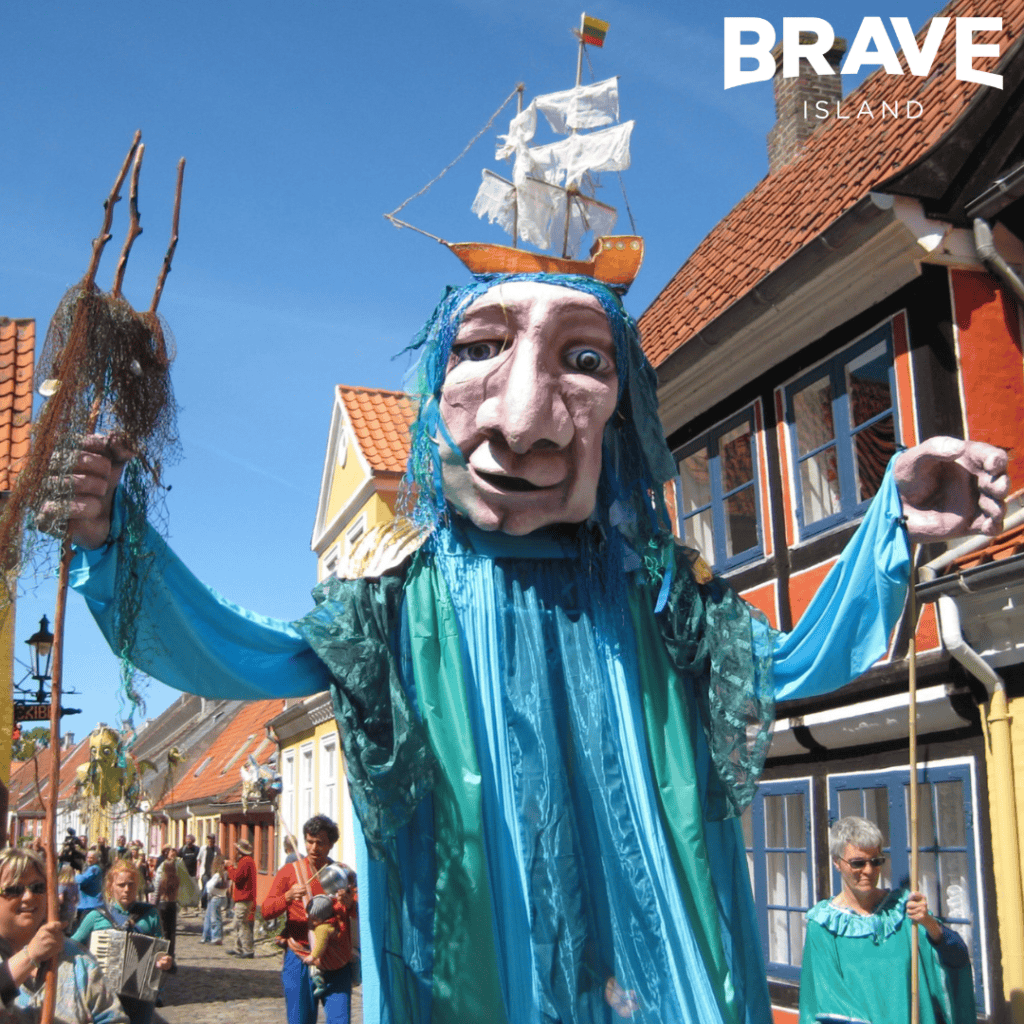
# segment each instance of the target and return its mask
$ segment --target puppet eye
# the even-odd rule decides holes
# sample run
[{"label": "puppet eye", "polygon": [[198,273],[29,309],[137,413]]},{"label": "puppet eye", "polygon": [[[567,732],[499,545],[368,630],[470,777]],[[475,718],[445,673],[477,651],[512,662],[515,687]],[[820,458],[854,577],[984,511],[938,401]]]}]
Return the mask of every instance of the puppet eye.
[{"label": "puppet eye", "polygon": [[567,361],[573,368],[581,372],[589,374],[599,373],[610,369],[610,362],[604,355],[595,349],[587,348],[575,349],[567,355]]},{"label": "puppet eye", "polygon": [[464,360],[473,361],[485,361],[495,357],[504,349],[506,343],[496,340],[479,340],[453,345],[452,354],[455,362],[460,362]]}]

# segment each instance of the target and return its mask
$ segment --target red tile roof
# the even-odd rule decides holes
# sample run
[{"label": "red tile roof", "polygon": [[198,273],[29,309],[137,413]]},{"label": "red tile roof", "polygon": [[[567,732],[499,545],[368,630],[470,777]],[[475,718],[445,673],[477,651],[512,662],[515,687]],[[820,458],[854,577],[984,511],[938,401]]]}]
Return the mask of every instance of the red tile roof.
[{"label": "red tile roof", "polygon": [[0,491],[10,491],[18,471],[29,450],[32,412],[35,338],[35,321],[30,319],[12,319],[0,316]]},{"label": "red tile roof", "polygon": [[1024,523],[993,538],[985,547],[968,553],[957,559],[948,566],[946,572],[952,573],[998,562],[1016,555],[1024,554]]},{"label": "red tile roof", "polygon": [[[860,200],[875,186],[921,158],[948,131],[981,87],[955,79],[955,34],[952,22],[947,28],[929,77],[896,76],[877,71],[841,102],[848,120],[832,117],[816,130],[794,162],[761,181],[706,237],[640,319],[644,348],[653,365],[658,365]],[[1003,33],[986,33],[979,42],[997,43],[1004,58],[1024,23],[1024,0],[953,0],[941,14],[948,16],[1002,17]],[[913,121],[902,117],[908,100],[921,102],[923,114]],[[900,119],[880,118],[882,102],[899,105]],[[975,69],[991,72],[999,61],[995,58],[975,58]],[[867,101],[875,118],[852,116]]]},{"label": "red tile roof", "polygon": [[264,765],[277,750],[276,744],[267,738],[265,727],[269,721],[284,710],[287,702],[282,699],[249,702],[241,706],[236,715],[223,728],[219,735],[199,756],[169,790],[157,806],[164,807],[202,799],[220,803],[239,803],[241,798],[241,778],[239,770],[251,754],[255,756],[257,763]]},{"label": "red tile roof", "polygon": [[360,448],[374,472],[404,473],[409,452],[409,428],[416,417],[416,410],[410,398],[402,392],[344,385],[338,385],[338,391],[349,417]]}]

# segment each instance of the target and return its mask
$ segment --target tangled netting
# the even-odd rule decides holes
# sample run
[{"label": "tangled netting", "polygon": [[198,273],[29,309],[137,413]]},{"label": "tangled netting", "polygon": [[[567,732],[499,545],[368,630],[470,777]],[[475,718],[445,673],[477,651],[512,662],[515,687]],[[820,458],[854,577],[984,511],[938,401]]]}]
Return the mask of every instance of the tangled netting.
[{"label": "tangled netting", "polygon": [[99,432],[114,438],[137,457],[126,466],[122,481],[124,521],[119,541],[122,547],[118,580],[117,649],[122,665],[122,709],[128,722],[144,707],[134,671],[125,655],[132,649],[145,571],[141,557],[141,542],[149,515],[161,507],[163,469],[179,456],[175,405],[169,370],[174,352],[167,326],[156,312],[138,313],[123,297],[104,292],[85,280],[68,290],[52,318],[36,372],[35,387],[45,398],[33,430],[30,452],[20,467],[17,483],[0,520],[0,557],[7,568],[18,572],[31,564],[38,574],[50,567],[56,546],[52,540],[65,536],[72,493],[72,472],[82,437]]}]

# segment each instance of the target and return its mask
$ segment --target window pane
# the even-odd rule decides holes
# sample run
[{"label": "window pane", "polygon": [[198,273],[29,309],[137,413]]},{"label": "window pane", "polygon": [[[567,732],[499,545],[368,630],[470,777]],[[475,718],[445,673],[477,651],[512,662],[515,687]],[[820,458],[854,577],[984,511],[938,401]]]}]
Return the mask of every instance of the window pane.
[{"label": "window pane", "polygon": [[726,558],[756,547],[758,543],[754,487],[751,485],[729,497],[725,502],[726,524]]},{"label": "window pane", "polygon": [[752,891],[754,891],[756,886],[754,863],[753,816],[752,805],[748,805],[741,815],[741,823],[744,840],[749,878]]},{"label": "window pane", "polygon": [[683,514],[687,515],[710,504],[711,498],[707,449],[690,454],[680,463],[679,467],[683,498],[682,506]]},{"label": "window pane", "polygon": [[772,962],[785,963],[790,963],[789,954],[788,913],[784,911],[768,911],[769,951],[769,958]]},{"label": "window pane", "polygon": [[840,500],[836,451],[836,447],[832,446],[800,463],[801,475],[801,488],[804,524],[810,524],[837,513],[840,509]]},{"label": "window pane", "polygon": [[783,815],[784,807],[784,797],[779,795],[769,795],[764,797],[765,839],[765,845],[770,848],[779,848],[785,846],[785,823]]},{"label": "window pane", "polygon": [[807,862],[807,856],[803,853],[790,853],[788,857],[789,883],[789,905],[809,906],[809,900]]},{"label": "window pane", "polygon": [[833,396],[829,377],[823,377],[794,394],[793,405],[797,437],[798,453],[801,457],[818,448],[835,438],[832,407]]},{"label": "window pane", "polygon": [[787,845],[792,848],[805,849],[806,842],[805,819],[806,815],[804,793],[794,793],[786,795],[787,836],[788,840]]},{"label": "window pane", "polygon": [[786,853],[767,853],[766,857],[767,865],[767,895],[769,904],[787,904]]},{"label": "window pane", "polygon": [[722,470],[723,491],[727,492],[753,480],[753,457],[752,440],[749,423],[743,423],[722,435],[720,442],[720,455]]},{"label": "window pane", "polygon": [[710,510],[706,510],[684,520],[683,527],[685,544],[699,551],[706,561],[713,564],[715,560],[714,552],[712,514]]},{"label": "window pane", "polygon": [[790,937],[792,956],[791,963],[795,966],[800,966],[802,959],[802,953],[806,928],[806,921],[802,912],[793,912],[789,914],[790,922]]},{"label": "window pane", "polygon": [[894,418],[889,415],[865,428],[854,437],[855,458],[858,492],[858,501],[867,501],[878,492],[887,464],[896,450]]},{"label": "window pane", "polygon": [[853,426],[855,427],[893,407],[889,383],[889,373],[890,363],[884,343],[880,343],[846,365],[846,385],[850,401],[850,412]]},{"label": "window pane", "polygon": [[938,843],[943,846],[966,846],[964,811],[964,799],[963,784],[961,780],[933,783],[938,813]]},{"label": "window pane", "polygon": [[883,836],[887,840],[890,834],[890,829],[888,795],[887,789],[883,787],[877,787],[863,790],[863,811],[861,815],[877,825]]}]

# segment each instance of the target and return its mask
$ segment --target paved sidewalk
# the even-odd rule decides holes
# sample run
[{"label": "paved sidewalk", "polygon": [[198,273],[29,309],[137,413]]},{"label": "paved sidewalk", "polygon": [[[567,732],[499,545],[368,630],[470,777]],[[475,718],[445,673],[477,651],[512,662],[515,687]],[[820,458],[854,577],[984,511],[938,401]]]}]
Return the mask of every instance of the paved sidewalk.
[{"label": "paved sidewalk", "polygon": [[[285,1008],[280,979],[282,955],[277,946],[267,942],[257,942],[253,960],[246,960],[227,955],[227,950],[233,947],[233,934],[226,929],[223,947],[200,944],[202,917],[195,914],[184,916],[179,912],[176,950],[177,972],[167,976],[162,991],[163,1006],[156,1011],[154,1024],[285,1024]],[[358,986],[352,994],[352,1023],[362,1023],[361,992]],[[324,1018],[322,1007],[317,1018],[322,1022]]]}]

